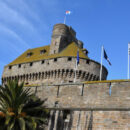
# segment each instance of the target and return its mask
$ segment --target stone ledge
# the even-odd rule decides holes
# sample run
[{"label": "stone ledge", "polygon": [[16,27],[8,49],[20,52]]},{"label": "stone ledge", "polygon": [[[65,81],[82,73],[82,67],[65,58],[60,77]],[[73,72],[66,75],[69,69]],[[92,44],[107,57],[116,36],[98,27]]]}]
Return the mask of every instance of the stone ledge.
[{"label": "stone ledge", "polygon": [[122,80],[110,80],[96,81],[87,81],[83,82],[69,83],[55,84],[43,84],[39,85],[35,84],[29,85],[25,85],[25,87],[35,87],[38,86],[36,87],[47,86],[60,86],[73,85],[77,85],[90,84],[103,83],[115,83],[126,82],[130,82],[130,80],[124,79],[120,79]]},{"label": "stone ledge", "polygon": [[123,82],[130,82],[130,80],[125,79],[121,79],[119,80],[108,80],[96,81],[86,81],[82,83],[84,84],[88,84],[101,83],[110,83]]},{"label": "stone ledge", "polygon": [[55,110],[67,110],[80,111],[130,111],[130,108],[88,108],[90,107],[86,108],[58,108],[54,107],[52,108],[48,108],[46,109]]}]

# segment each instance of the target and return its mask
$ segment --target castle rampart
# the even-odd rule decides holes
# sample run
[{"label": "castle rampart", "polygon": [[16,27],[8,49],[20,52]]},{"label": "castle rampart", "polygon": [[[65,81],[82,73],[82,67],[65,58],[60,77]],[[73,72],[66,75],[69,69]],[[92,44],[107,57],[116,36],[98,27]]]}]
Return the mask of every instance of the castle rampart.
[{"label": "castle rampart", "polygon": [[[75,66],[76,58],[74,57],[56,57],[58,58],[49,59],[42,61],[33,62],[33,64],[34,65],[30,66],[30,63],[22,63],[20,69],[18,65],[13,65],[11,69],[7,66],[5,67],[2,80],[4,81],[2,82],[6,82],[10,79],[12,80],[17,79],[21,82],[25,81],[25,84],[33,84],[52,83],[59,83],[72,82],[74,81],[75,73]],[[94,61],[87,59],[80,59],[80,64],[77,69],[76,72],[76,74],[77,82],[82,81],[90,81],[99,80],[100,71],[99,73],[100,68],[100,64]],[[106,79],[107,74],[107,70],[103,67],[103,74],[102,78],[103,80]]]},{"label": "castle rampart", "polygon": [[84,130],[129,130],[130,128],[130,123],[129,125],[130,117],[130,81],[126,80],[122,81],[116,81],[92,82],[88,82],[84,84],[63,84],[51,85],[32,87],[31,88],[39,97],[43,99],[47,99],[46,103],[47,107],[51,110],[51,114],[49,123],[48,130],[61,130],[66,128],[70,130],[77,130],[75,129]]},{"label": "castle rampart", "polygon": [[[130,103],[128,103],[130,100],[130,81],[117,81],[119,82],[109,81],[105,83],[103,82],[95,82],[95,84],[94,81],[90,83],[89,82],[84,84],[83,83],[75,84],[65,84],[49,85],[34,87],[34,89],[37,89],[37,95],[43,97],[48,99],[46,103],[48,104],[46,104],[49,108],[53,108],[55,106],[55,102],[59,102],[58,103],[59,108],[65,108],[67,109],[74,108],[87,110],[94,109],[100,110],[99,109],[105,110],[109,109],[113,110],[120,109],[125,110],[129,108],[130,110]],[[110,92],[110,88],[111,90],[111,95]]]}]

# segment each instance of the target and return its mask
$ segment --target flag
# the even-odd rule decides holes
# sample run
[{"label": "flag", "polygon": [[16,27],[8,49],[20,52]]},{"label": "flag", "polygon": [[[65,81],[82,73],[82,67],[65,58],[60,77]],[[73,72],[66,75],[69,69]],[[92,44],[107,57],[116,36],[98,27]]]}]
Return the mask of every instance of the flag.
[{"label": "flag", "polygon": [[77,66],[79,63],[79,49],[77,52]]},{"label": "flag", "polygon": [[66,11],[66,15],[70,15],[71,13],[71,11]]},{"label": "flag", "polygon": [[108,62],[110,66],[111,64],[107,55],[105,49],[104,50],[104,57]]},{"label": "flag", "polygon": [[130,56],[130,43],[128,43],[128,53]]}]

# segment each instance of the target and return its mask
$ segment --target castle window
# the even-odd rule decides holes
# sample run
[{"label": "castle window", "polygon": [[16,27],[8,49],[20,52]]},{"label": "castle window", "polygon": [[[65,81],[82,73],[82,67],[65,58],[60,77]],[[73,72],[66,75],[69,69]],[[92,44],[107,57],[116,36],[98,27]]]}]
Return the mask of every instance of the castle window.
[{"label": "castle window", "polygon": [[9,66],[9,69],[12,69],[12,66]]},{"label": "castle window", "polygon": [[40,54],[45,54],[47,51],[44,49],[40,51]]},{"label": "castle window", "polygon": [[28,54],[27,52],[27,57],[29,57],[33,55],[32,51],[31,53],[30,51]]},{"label": "castle window", "polygon": [[30,65],[31,67],[33,64],[33,62],[31,62]]},{"label": "castle window", "polygon": [[72,57],[68,57],[68,61],[72,61]]},{"label": "castle window", "polygon": [[54,55],[56,52],[56,50],[54,50]]},{"label": "castle window", "polygon": [[86,64],[89,64],[89,60],[86,60]]},{"label": "castle window", "polygon": [[54,62],[57,62],[57,58],[54,58]]},{"label": "castle window", "polygon": [[45,62],[45,60],[43,60],[42,59],[41,64],[44,64]]},{"label": "castle window", "polygon": [[20,65],[19,63],[18,68],[21,68],[21,64]]}]

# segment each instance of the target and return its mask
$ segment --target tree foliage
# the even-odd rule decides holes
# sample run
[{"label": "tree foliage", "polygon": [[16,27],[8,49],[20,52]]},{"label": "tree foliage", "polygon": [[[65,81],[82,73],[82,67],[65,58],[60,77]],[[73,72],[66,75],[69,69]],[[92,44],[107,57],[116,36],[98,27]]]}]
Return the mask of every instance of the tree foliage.
[{"label": "tree foliage", "polygon": [[46,100],[42,101],[39,98],[35,97],[33,93],[31,93],[30,88],[26,88],[26,90],[23,86],[25,85],[23,83],[19,84],[18,85],[18,81],[9,81],[6,85],[2,86],[0,86],[0,130],[36,130],[39,126],[47,123],[48,111],[43,105],[43,104],[45,101]]}]

